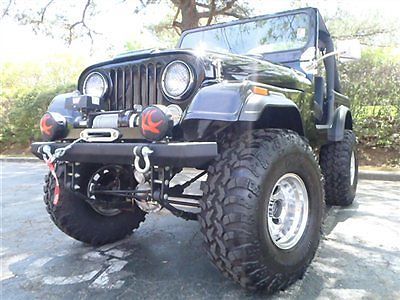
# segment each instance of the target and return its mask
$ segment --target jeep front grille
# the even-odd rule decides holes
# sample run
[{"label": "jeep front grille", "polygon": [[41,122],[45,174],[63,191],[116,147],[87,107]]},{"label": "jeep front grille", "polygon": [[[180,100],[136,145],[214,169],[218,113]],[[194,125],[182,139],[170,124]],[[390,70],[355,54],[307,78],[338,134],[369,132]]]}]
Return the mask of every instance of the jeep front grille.
[{"label": "jeep front grille", "polygon": [[126,64],[115,66],[105,67],[103,71],[107,72],[112,83],[111,91],[108,103],[109,110],[117,110],[132,109],[135,104],[141,105],[144,107],[154,104],[162,104],[164,97],[161,91],[159,83],[161,79],[161,73],[165,64],[161,62],[150,62],[146,63]]}]

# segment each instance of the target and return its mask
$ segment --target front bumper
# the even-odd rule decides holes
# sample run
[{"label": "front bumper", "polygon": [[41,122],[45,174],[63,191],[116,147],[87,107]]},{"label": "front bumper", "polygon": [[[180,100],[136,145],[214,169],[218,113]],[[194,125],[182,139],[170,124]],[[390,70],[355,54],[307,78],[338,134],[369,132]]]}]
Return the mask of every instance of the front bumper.
[{"label": "front bumper", "polygon": [[[81,142],[74,145],[61,157],[57,160],[62,161],[88,163],[132,165],[134,157],[133,150],[135,146],[148,146],[153,152],[149,157],[151,164],[159,166],[190,167],[201,167],[212,161],[218,154],[216,142],[188,142],[166,143],[107,143],[85,142]],[[43,160],[42,149],[44,145],[50,145],[53,154],[55,149],[65,147],[69,143],[53,142],[39,142],[31,144],[31,150],[34,155]]]}]

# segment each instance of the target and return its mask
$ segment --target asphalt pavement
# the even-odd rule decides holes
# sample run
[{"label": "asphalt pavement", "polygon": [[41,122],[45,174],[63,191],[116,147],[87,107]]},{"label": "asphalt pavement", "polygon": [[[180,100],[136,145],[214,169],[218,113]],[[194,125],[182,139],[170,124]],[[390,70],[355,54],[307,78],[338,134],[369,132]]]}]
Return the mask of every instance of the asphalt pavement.
[{"label": "asphalt pavement", "polygon": [[[120,242],[95,248],[71,239],[56,228],[50,220],[42,202],[42,185],[44,175],[47,171],[44,164],[32,163],[1,162],[1,299],[203,299],[266,299],[266,294],[247,292],[221,275],[211,264],[202,248],[198,223],[179,219],[163,211],[148,216],[144,224],[131,236]],[[298,281],[288,289],[271,297],[273,299],[400,299],[400,182],[361,180],[355,203],[348,208],[328,207],[323,229],[324,235],[315,258],[303,279]]]}]

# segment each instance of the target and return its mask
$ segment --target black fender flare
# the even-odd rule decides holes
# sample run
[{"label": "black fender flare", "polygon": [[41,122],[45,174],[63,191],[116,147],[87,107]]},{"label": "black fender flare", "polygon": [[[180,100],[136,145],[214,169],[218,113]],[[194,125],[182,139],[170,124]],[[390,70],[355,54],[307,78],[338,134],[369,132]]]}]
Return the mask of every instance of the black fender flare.
[{"label": "black fender flare", "polygon": [[345,106],[341,105],[336,109],[333,117],[333,121],[331,126],[328,130],[328,141],[335,142],[343,140],[344,134],[345,129],[353,130],[353,122],[351,113],[349,108]]},{"label": "black fender flare", "polygon": [[[260,95],[252,92],[252,87],[261,85],[250,81],[243,82],[224,82],[204,87],[197,93],[186,111],[181,123],[185,136],[189,140],[196,140],[204,137],[211,133],[221,130],[230,125],[234,122],[253,123],[253,128],[284,128],[296,130],[300,135],[304,135],[304,131],[300,112],[296,104],[281,93],[270,91],[268,95]],[[287,114],[290,114],[288,118],[281,118]]]}]

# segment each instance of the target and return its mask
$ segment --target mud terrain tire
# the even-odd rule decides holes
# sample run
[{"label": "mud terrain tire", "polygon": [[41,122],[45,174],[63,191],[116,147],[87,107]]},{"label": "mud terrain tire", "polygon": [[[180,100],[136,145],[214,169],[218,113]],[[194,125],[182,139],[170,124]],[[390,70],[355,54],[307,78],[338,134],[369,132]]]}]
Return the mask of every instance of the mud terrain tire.
[{"label": "mud terrain tire", "polygon": [[[53,205],[55,182],[54,178],[50,174],[45,176],[44,195],[44,200],[48,212],[52,220],[59,229],[73,238],[82,242],[96,246],[114,242],[123,239],[135,229],[139,227],[140,223],[144,221],[145,217],[145,213],[137,207],[132,211],[124,211],[114,216],[105,216],[98,213],[84,200],[76,196],[71,190],[67,183],[64,182],[65,165],[58,165],[56,171],[60,185],[60,197],[57,205]],[[93,167],[86,167],[81,165],[80,170],[81,175],[79,185],[85,187],[90,177],[95,170]]]},{"label": "mud terrain tire", "polygon": [[[352,204],[355,197],[358,178],[358,163],[356,147],[356,139],[354,133],[350,130],[345,130],[343,141],[328,144],[321,147],[320,156],[320,164],[325,180],[326,203],[332,205],[347,206]],[[353,175],[351,175],[352,170],[350,166],[352,162],[352,152],[354,156]]]},{"label": "mud terrain tire", "polygon": [[[214,265],[225,275],[249,290],[264,289],[271,293],[284,289],[303,275],[314,256],[319,243],[324,205],[323,181],[319,166],[310,147],[297,133],[287,130],[270,129],[251,131],[223,145],[222,150],[209,170],[207,182],[203,185],[204,197],[201,203],[201,212],[199,218],[207,252]],[[304,230],[296,244],[288,249],[278,247],[269,230],[268,207],[275,185],[286,174],[296,174],[303,180],[308,196],[308,206]]]}]

